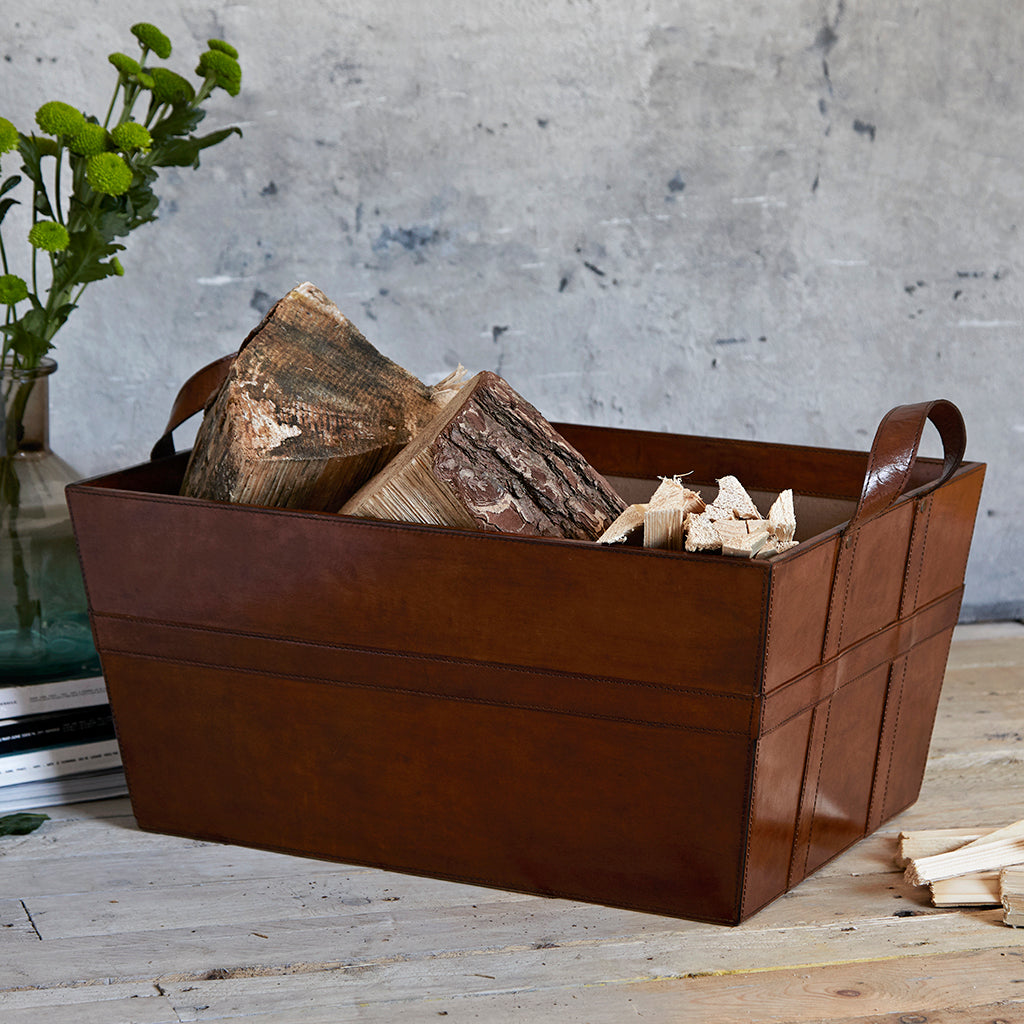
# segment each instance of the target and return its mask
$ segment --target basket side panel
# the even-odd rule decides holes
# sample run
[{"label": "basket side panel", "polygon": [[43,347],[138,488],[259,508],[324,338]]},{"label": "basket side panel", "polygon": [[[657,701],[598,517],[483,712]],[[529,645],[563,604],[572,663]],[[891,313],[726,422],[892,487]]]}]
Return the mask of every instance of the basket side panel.
[{"label": "basket side panel", "polygon": [[755,770],[742,915],[747,917],[788,889],[791,862],[810,736],[812,714],[809,709],[759,739]]},{"label": "basket side panel", "polygon": [[136,816],[143,828],[295,852],[479,884],[722,922],[736,921],[750,746],[749,737],[557,713],[346,684],[346,658],[338,657],[334,679],[314,680],[108,652],[105,665]]},{"label": "basket side panel", "polygon": [[769,566],[733,559],[706,559],[680,554],[449,531],[81,487],[69,492],[92,612],[260,636],[469,660],[747,695],[759,690]]},{"label": "basket side panel", "polygon": [[837,691],[828,704],[823,748],[816,787],[806,854],[799,877],[804,877],[865,835],[882,720],[886,700],[889,666],[882,665]]},{"label": "basket side panel", "polygon": [[924,499],[924,504],[928,506],[926,531],[921,543],[916,579],[912,574],[915,566],[908,567],[908,587],[913,587],[913,593],[906,595],[904,604],[911,608],[919,607],[960,586],[963,582],[985,470],[984,465],[975,465],[970,472],[962,473]]},{"label": "basket side panel", "polygon": [[765,691],[769,693],[817,665],[821,662],[836,555],[839,539],[835,536],[826,540],[795,549],[790,556],[773,566],[770,619],[765,670]]},{"label": "basket side panel", "polygon": [[888,747],[888,756],[880,759],[875,786],[878,823],[887,820],[916,801],[921,787],[952,636],[950,629],[917,646],[904,658],[893,664],[893,685],[883,750]]},{"label": "basket side panel", "polygon": [[[829,615],[827,651],[835,653],[899,619],[904,576],[914,518],[914,502],[902,502],[860,527],[851,538],[844,538],[840,545],[837,568]],[[847,558],[851,560],[845,573],[839,571]]]}]

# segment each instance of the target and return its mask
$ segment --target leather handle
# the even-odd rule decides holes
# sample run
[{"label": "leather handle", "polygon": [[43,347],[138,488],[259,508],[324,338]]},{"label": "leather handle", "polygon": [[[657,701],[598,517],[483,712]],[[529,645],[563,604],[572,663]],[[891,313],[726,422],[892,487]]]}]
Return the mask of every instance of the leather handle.
[{"label": "leather handle", "polygon": [[872,444],[861,495],[848,527],[856,527],[882,512],[897,500],[907,488],[926,422],[931,421],[938,431],[943,445],[944,459],[941,475],[927,486],[930,491],[950,478],[960,465],[966,449],[966,429],[960,410],[951,401],[941,399],[928,402],[894,407],[881,421]]},{"label": "leather handle", "polygon": [[192,416],[204,409],[211,398],[216,394],[226,377],[236,355],[232,353],[208,364],[194,374],[183,384],[176,397],[164,432],[151,451],[151,460],[167,457],[175,453],[172,434],[174,430]]}]

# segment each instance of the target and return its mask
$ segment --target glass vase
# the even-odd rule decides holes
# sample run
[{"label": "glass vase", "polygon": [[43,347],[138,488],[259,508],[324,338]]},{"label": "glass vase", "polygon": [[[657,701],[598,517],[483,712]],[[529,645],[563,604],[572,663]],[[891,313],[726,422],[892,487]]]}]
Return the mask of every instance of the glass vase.
[{"label": "glass vase", "polygon": [[0,452],[0,686],[100,675],[99,659],[93,644],[84,585],[64,493],[64,486],[80,476],[49,448],[49,408],[48,379],[57,367],[52,359],[44,359],[36,369],[24,370],[5,365],[0,373],[0,399],[4,416],[4,445]]}]

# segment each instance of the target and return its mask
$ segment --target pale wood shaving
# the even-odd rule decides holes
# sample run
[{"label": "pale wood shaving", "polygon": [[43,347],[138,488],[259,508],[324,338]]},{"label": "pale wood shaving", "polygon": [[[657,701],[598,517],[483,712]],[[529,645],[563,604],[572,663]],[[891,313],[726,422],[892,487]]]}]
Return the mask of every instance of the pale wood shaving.
[{"label": "pale wood shaving", "polygon": [[624,542],[633,531],[643,526],[645,521],[645,512],[648,507],[644,504],[634,504],[629,506],[612,522],[598,539],[599,543],[611,544]]},{"label": "pale wood shaving", "polygon": [[728,475],[718,479],[719,492],[711,505],[722,513],[722,515],[715,514],[715,518],[759,519],[763,517],[743,486],[735,476]]},{"label": "pale wood shaving", "polygon": [[792,541],[795,535],[796,521],[793,500],[793,493],[790,488],[781,492],[771,507],[768,517],[769,528],[774,537],[782,541]]},{"label": "pale wood shaving", "polygon": [[691,513],[685,520],[686,537],[684,545],[686,551],[691,552],[720,550],[722,545],[720,536],[716,531],[712,522],[706,512],[698,514]]}]

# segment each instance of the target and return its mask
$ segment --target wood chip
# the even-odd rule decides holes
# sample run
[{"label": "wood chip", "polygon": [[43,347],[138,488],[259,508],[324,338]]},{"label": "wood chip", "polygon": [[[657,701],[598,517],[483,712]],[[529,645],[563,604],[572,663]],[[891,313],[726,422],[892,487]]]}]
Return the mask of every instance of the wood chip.
[{"label": "wood chip", "polygon": [[773,536],[780,541],[792,541],[795,535],[796,523],[793,500],[793,493],[790,488],[780,493],[771,507],[768,517],[769,528]]},{"label": "wood chip", "polygon": [[728,475],[718,479],[719,491],[717,496],[708,508],[713,511],[712,519],[730,518],[747,519],[762,519],[761,514],[743,486],[735,476]]},{"label": "wood chip", "polygon": [[684,546],[686,551],[691,552],[720,550],[722,545],[721,539],[707,513],[706,512],[698,514],[690,513],[685,520],[686,539]]},{"label": "wood chip", "polygon": [[646,508],[646,504],[634,504],[627,507],[603,533],[598,539],[598,543],[612,544],[625,542],[632,533],[644,526]]}]

